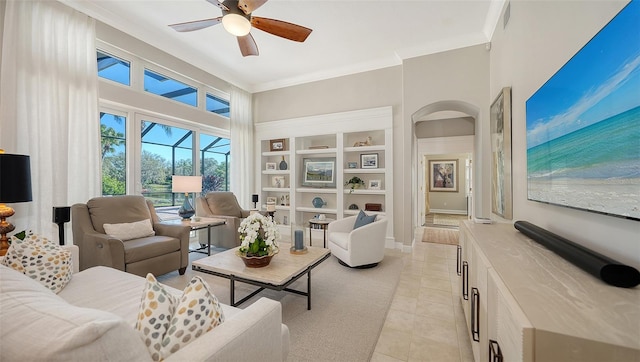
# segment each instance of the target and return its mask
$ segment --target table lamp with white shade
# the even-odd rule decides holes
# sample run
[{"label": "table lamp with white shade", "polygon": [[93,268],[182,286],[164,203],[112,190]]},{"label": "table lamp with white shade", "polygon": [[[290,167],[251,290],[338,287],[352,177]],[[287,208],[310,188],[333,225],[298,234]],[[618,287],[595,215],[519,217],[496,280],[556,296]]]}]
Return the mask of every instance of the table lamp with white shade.
[{"label": "table lamp with white shade", "polygon": [[202,176],[182,176],[172,175],[172,192],[177,193],[184,193],[185,195],[184,201],[182,205],[178,211],[178,215],[184,219],[189,219],[195,214],[195,210],[191,204],[189,200],[189,193],[195,193],[202,192]]}]

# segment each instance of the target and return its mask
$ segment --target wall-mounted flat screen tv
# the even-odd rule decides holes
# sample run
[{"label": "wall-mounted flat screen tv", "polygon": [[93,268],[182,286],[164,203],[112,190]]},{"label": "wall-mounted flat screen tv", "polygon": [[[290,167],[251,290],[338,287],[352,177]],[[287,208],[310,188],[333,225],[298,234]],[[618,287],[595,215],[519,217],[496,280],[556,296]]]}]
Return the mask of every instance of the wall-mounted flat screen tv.
[{"label": "wall-mounted flat screen tv", "polygon": [[541,202],[636,220],[640,220],[640,25],[640,1],[634,0],[627,5],[574,56],[526,101],[526,124],[528,199]]}]

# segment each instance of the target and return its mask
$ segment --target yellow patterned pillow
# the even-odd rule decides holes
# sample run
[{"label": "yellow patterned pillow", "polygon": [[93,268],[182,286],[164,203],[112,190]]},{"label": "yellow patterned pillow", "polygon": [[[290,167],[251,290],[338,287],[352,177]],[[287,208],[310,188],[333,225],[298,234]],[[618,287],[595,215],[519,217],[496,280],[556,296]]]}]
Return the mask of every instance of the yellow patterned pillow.
[{"label": "yellow patterned pillow", "polygon": [[72,259],[70,251],[64,249],[57,244],[45,238],[31,233],[22,240],[16,237],[12,237],[12,242],[6,254],[1,263],[18,271],[37,281],[57,294],[65,287],[71,279],[73,270],[72,265]]},{"label": "yellow patterned pillow", "polygon": [[198,276],[193,277],[183,292],[182,296],[177,298],[168,293],[152,274],[148,274],[137,321],[136,326],[154,361],[163,360],[200,336],[223,322],[224,318],[222,309],[216,297],[210,290],[208,285]]}]

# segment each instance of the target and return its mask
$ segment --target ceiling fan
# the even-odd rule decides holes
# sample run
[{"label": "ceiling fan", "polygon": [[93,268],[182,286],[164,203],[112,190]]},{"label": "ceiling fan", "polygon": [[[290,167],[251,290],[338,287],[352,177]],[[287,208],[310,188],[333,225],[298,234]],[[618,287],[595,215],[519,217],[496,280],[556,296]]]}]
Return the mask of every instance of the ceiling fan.
[{"label": "ceiling fan", "polygon": [[230,33],[236,36],[241,52],[244,57],[251,55],[259,55],[257,45],[250,32],[252,27],[283,38],[299,42],[304,42],[312,31],[311,29],[298,25],[274,19],[252,16],[252,12],[269,0],[205,0],[220,8],[223,14],[221,17],[168,25],[178,32],[186,32],[198,30],[222,23],[225,29]]}]

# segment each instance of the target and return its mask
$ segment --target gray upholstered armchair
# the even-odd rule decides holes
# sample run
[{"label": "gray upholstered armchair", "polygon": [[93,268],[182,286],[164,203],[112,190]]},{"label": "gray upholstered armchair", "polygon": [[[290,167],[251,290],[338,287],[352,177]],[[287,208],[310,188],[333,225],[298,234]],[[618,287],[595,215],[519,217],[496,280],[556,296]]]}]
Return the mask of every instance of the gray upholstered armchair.
[{"label": "gray upholstered armchair", "polygon": [[242,220],[250,215],[250,210],[242,209],[235,196],[232,192],[210,192],[205,195],[198,197],[196,203],[196,212],[197,216],[218,218],[226,220],[226,225],[218,227],[214,230],[218,232],[217,239],[213,244],[219,247],[228,248],[233,248],[240,245],[240,237],[238,229]]},{"label": "gray upholstered armchair", "polygon": [[146,200],[143,196],[128,195],[122,196],[93,198],[85,204],[76,204],[72,206],[72,221],[73,241],[80,249],[80,270],[99,265],[111,267],[142,276],[150,273],[161,275],[176,270],[182,275],[186,270],[189,260],[189,227],[181,225],[167,225],[159,224],[159,219],[151,202]]}]

